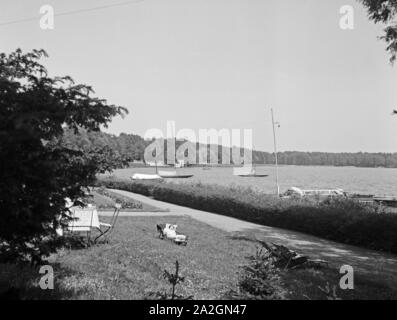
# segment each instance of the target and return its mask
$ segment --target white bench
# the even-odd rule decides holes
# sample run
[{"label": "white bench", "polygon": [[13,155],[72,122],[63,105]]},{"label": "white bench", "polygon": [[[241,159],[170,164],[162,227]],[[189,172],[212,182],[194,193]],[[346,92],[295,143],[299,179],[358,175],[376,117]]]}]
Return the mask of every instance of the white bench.
[{"label": "white bench", "polygon": [[96,207],[90,206],[84,208],[80,207],[74,207],[70,208],[70,216],[73,220],[70,221],[67,226],[65,231],[72,232],[86,232],[88,241],[90,241],[92,229],[98,230],[100,234],[94,239],[94,243],[100,238],[106,235],[108,237],[110,236],[111,232],[114,228],[121,208],[121,205],[116,204],[114,212],[110,223],[105,223],[99,221],[98,213]]}]

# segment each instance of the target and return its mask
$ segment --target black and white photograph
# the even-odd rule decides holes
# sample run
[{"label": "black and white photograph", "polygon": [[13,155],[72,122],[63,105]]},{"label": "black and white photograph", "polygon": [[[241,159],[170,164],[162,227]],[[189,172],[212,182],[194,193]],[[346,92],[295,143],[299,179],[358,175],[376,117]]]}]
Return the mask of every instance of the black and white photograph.
[{"label": "black and white photograph", "polygon": [[131,300],[142,319],[199,318],[215,314],[219,319],[237,316],[242,319],[253,313],[252,302],[259,306],[277,300],[397,300],[397,0],[4,0],[0,1],[0,300]]}]

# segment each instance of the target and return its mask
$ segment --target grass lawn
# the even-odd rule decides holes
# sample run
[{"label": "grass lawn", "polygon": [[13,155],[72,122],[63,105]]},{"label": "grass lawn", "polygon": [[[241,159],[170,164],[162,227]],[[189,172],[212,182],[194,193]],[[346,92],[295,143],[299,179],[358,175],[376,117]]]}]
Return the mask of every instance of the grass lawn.
[{"label": "grass lawn", "polygon": [[[83,290],[80,297],[91,299],[143,299],[148,293],[170,289],[169,285],[162,277],[164,269],[173,272],[175,268],[175,260],[180,262],[180,274],[186,277],[185,283],[177,289],[177,293],[187,296],[193,295],[198,299],[214,299],[218,297],[229,288],[237,283],[236,273],[239,264],[244,262],[244,253],[248,253],[245,242],[236,243],[221,232],[206,226],[192,219],[183,217],[167,217],[163,218],[145,217],[119,217],[117,228],[109,244],[101,244],[82,250],[64,250],[53,260],[68,269],[72,269],[78,274],[84,274],[83,279],[79,276],[68,277],[60,282],[79,291]],[[167,240],[162,240],[157,237],[156,224],[166,222],[179,224],[179,231],[189,235],[190,239],[188,246],[178,246]]]},{"label": "grass lawn", "polygon": [[[55,271],[55,285],[58,289],[57,293],[48,292],[48,298],[56,298],[64,294],[64,298],[85,299],[143,299],[151,292],[169,290],[170,286],[163,278],[164,269],[174,273],[176,259],[180,264],[180,274],[186,277],[185,282],[177,288],[177,293],[186,296],[193,295],[195,299],[212,299],[219,298],[231,288],[237,284],[237,277],[238,265],[244,263],[244,255],[251,254],[255,251],[255,246],[244,241],[236,241],[230,238],[227,234],[186,217],[172,217],[119,217],[117,227],[109,244],[100,244],[84,249],[76,250],[62,249],[50,259]],[[156,224],[165,222],[177,223],[179,231],[189,235],[190,239],[188,246],[178,246],[167,240],[162,240],[157,237]],[[0,292],[4,290],[4,284],[12,277],[10,267],[6,268],[3,266],[0,270]],[[33,292],[37,294],[37,280]],[[28,290],[26,297],[32,297]],[[106,216],[100,219],[106,221]],[[15,286],[20,281],[15,280]],[[45,291],[40,297],[45,297]]]},{"label": "grass lawn", "polygon": [[[170,290],[170,286],[163,278],[164,269],[174,273],[176,259],[180,264],[180,275],[185,276],[185,282],[177,287],[176,293],[186,297],[191,295],[196,299],[217,299],[227,297],[228,291],[236,289],[239,279],[238,273],[241,265],[247,264],[247,257],[254,254],[258,245],[254,240],[236,233],[232,234],[216,229],[187,217],[167,216],[169,217],[120,217],[111,241],[107,244],[98,244],[84,249],[70,249],[64,248],[50,258],[50,263],[55,269],[55,290],[45,291],[38,288],[38,269],[13,265],[0,265],[0,294],[12,285],[22,298],[35,299],[145,299],[150,292]],[[327,268],[319,270],[304,270],[281,273],[283,282],[290,293],[289,298],[302,299],[306,296],[312,299],[326,299],[325,294],[318,289],[319,285],[324,287],[327,281],[332,285],[340,283],[338,269]],[[356,289],[348,293],[337,291],[343,299],[372,298],[397,298],[393,285],[359,274],[355,274]],[[186,247],[176,245],[169,241],[158,239],[156,232],[156,223],[177,223],[179,232],[189,235],[190,239]]]}]

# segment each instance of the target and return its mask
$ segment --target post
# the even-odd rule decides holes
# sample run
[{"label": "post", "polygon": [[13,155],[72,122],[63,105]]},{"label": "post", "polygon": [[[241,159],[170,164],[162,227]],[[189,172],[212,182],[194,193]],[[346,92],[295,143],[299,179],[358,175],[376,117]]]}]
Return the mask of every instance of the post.
[{"label": "post", "polygon": [[176,135],[175,133],[174,144],[174,168],[178,167],[177,166],[177,142]]},{"label": "post", "polygon": [[274,149],[275,157],[276,173],[276,177],[277,193],[278,197],[280,194],[279,182],[278,171],[278,158],[277,151],[276,138],[275,127],[274,118],[273,109],[271,109],[272,123],[273,131]]}]

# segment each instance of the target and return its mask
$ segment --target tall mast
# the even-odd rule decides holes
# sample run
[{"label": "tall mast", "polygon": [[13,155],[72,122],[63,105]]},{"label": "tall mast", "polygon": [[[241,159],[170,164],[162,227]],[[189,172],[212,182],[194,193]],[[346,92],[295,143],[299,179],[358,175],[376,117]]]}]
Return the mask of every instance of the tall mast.
[{"label": "tall mast", "polygon": [[278,158],[277,149],[276,138],[275,127],[274,118],[273,109],[271,109],[272,123],[273,131],[274,149],[275,157],[276,175],[277,194],[279,197],[280,193],[279,181],[278,170]]}]

